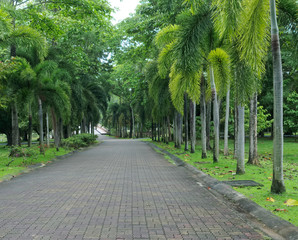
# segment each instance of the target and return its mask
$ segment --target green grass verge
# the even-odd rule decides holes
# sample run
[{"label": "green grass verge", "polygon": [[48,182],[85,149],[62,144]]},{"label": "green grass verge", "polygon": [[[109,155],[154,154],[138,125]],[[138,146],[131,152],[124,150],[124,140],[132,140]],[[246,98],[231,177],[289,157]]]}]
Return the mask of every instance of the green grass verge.
[{"label": "green grass verge", "polygon": [[[64,155],[72,151],[72,149],[70,149],[60,148],[59,152],[57,152],[55,148],[45,148],[45,155],[40,155],[38,146],[32,146],[30,149],[30,153],[33,154],[29,157],[9,157],[10,149],[9,147],[4,146],[0,146],[0,181],[2,181],[7,175],[11,175],[15,176],[19,174],[24,170],[26,170],[28,166],[40,163],[44,163],[45,164],[50,162],[58,156]],[[22,146],[23,151],[28,151],[28,147]]]},{"label": "green grass verge", "polygon": [[[284,148],[284,177],[286,188],[286,193],[280,194],[272,194],[270,190],[272,178],[272,159],[273,141],[269,139],[263,138],[258,140],[258,150],[260,162],[260,166],[255,166],[247,164],[245,166],[246,173],[243,175],[236,175],[236,165],[237,163],[233,156],[224,156],[221,152],[219,162],[214,164],[212,158],[212,152],[208,152],[208,156],[207,159],[201,159],[201,153],[200,142],[197,143],[196,149],[196,153],[192,154],[184,151],[184,146],[180,149],[175,149],[173,143],[168,144],[153,142],[158,146],[175,155],[186,162],[194,166],[200,170],[221,181],[226,180],[253,180],[264,185],[260,187],[243,187],[233,188],[237,191],[245,195],[245,196],[276,215],[297,226],[298,226],[298,206],[287,207],[284,202],[289,199],[293,199],[298,200],[298,161],[298,150],[297,152],[298,143],[293,141],[293,139],[285,139]],[[233,141],[230,141],[229,145],[231,153],[233,148]],[[246,157],[248,157],[248,142],[246,145]],[[223,142],[221,141],[220,149],[223,153]],[[268,201],[268,197],[274,199],[274,202]],[[283,211],[276,211],[277,208]]]}]

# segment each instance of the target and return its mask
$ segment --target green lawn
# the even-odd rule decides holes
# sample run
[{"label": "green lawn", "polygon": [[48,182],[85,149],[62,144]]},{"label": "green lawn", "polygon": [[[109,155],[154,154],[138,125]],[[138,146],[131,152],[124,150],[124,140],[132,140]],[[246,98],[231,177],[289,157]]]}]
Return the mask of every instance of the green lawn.
[{"label": "green lawn", "polygon": [[[223,156],[223,141],[221,141],[220,149],[221,151],[219,163],[214,164],[212,158],[212,152],[208,152],[208,159],[201,159],[201,153],[200,142],[198,142],[196,153],[192,154],[188,152],[184,152],[184,145],[181,150],[179,150],[174,148],[174,144],[170,143],[169,145],[155,142],[158,146],[177,156],[186,162],[196,167],[200,170],[220,180],[253,180],[264,185],[260,187],[249,187],[233,188],[237,191],[240,192],[263,207],[284,219],[298,226],[298,206],[289,207],[284,204],[285,200],[292,199],[298,200],[298,160],[298,150],[297,152],[298,143],[291,139],[285,139],[284,150],[284,177],[286,188],[286,193],[280,195],[276,194],[271,194],[270,190],[272,178],[272,160],[273,140],[266,138],[258,139],[258,150],[261,166],[253,166],[246,163],[246,173],[243,175],[236,175],[236,160],[231,156]],[[233,141],[230,141],[229,145],[231,153],[233,152]],[[248,143],[246,143],[246,159],[248,156]],[[267,201],[271,198],[272,201]],[[275,210],[277,209],[282,211]]]},{"label": "green lawn", "polygon": [[34,146],[30,148],[30,150],[26,146],[22,146],[22,150],[26,152],[30,151],[30,154],[33,154],[29,157],[9,157],[10,149],[9,147],[4,146],[0,146],[0,180],[1,182],[6,175],[11,175],[15,176],[19,174],[29,166],[32,165],[39,163],[47,163],[53,160],[57,156],[64,155],[70,152],[72,150],[70,149],[66,149],[62,148],[61,147],[59,152],[57,152],[55,148],[46,148],[45,151],[45,155],[41,155],[39,152],[39,148],[38,146]]}]

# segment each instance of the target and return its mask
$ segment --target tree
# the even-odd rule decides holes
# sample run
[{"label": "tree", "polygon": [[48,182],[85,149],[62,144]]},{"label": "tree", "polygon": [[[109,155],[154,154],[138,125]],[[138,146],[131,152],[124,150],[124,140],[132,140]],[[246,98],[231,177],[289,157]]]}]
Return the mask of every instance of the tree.
[{"label": "tree", "polygon": [[271,193],[281,193],[286,191],[283,178],[283,81],[282,68],[280,47],[279,38],[279,32],[277,23],[276,14],[275,0],[270,0],[270,6],[271,28],[271,41],[273,61],[273,77],[274,99],[274,132],[273,167],[273,177],[271,189]]},{"label": "tree", "polygon": [[209,55],[210,67],[210,76],[212,96],[214,104],[213,103],[214,129],[214,149],[213,161],[218,163],[219,153],[219,113],[218,102],[217,91],[223,95],[225,93],[231,77],[230,74],[230,58],[228,54],[222,49],[218,48],[219,49],[212,50]]},{"label": "tree", "polygon": [[[0,43],[2,47],[10,47],[10,57],[16,57],[17,53],[17,49],[20,47],[30,49],[33,45],[36,50],[37,58],[43,59],[46,53],[47,49],[45,38],[37,31],[29,27],[25,26],[15,26],[15,20],[11,19],[8,14],[1,10],[0,16],[2,28],[7,30],[0,38]],[[11,102],[12,120],[12,145],[17,145],[19,141],[18,116],[17,101],[15,98],[18,94],[15,92],[23,90],[19,86],[15,86],[13,82],[15,82],[18,78],[22,79],[22,77],[11,73],[6,72],[6,74],[13,74],[10,76],[16,80],[6,83],[10,85],[10,89],[14,89],[14,96],[15,96]],[[30,68],[29,64],[17,58],[18,64],[23,65],[23,70],[15,70],[20,74],[22,73],[19,71],[24,71],[28,73]],[[8,25],[8,20],[13,24]]]},{"label": "tree", "polygon": [[18,117],[18,104],[19,100],[26,91],[27,84],[34,79],[35,75],[31,67],[25,59],[12,57],[10,60],[6,60],[5,62],[1,62],[1,70],[0,79],[4,82],[5,88],[4,94],[6,95],[9,100],[10,107],[11,111],[11,115],[12,125],[11,123],[12,131],[12,140],[11,144],[14,146],[20,144],[19,128]]}]

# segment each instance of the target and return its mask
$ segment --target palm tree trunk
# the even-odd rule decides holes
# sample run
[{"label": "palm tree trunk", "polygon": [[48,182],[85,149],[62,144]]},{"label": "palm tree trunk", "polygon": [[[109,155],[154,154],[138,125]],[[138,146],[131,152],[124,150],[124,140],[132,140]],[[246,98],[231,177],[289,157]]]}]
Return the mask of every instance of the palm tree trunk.
[{"label": "palm tree trunk", "polygon": [[169,134],[167,124],[167,119],[168,118],[164,117],[164,122],[165,136],[165,141],[167,145],[169,142]]},{"label": "palm tree trunk", "polygon": [[189,132],[188,129],[188,100],[187,93],[185,93],[184,96],[184,114],[185,130],[185,146],[184,150],[187,151],[188,151],[188,137],[189,139],[188,132]]},{"label": "palm tree trunk", "polygon": [[273,179],[271,187],[271,193],[281,193],[286,191],[284,183],[283,174],[283,79],[282,68],[280,47],[279,36],[279,32],[276,17],[276,13],[275,0],[270,0],[271,29],[272,56],[273,58],[273,74],[274,96],[274,136],[273,159]]},{"label": "palm tree trunk", "polygon": [[19,132],[18,114],[18,110],[16,101],[13,101],[11,105],[11,109],[12,123],[12,146],[16,146],[20,144],[19,137],[20,139]]},{"label": "palm tree trunk", "polygon": [[228,138],[228,134],[229,120],[229,116],[230,100],[230,86],[228,86],[228,89],[226,97],[226,108],[225,121],[224,138],[224,155],[227,156],[229,155]]},{"label": "palm tree trunk", "polygon": [[151,136],[153,142],[154,140],[154,125],[153,120],[152,118],[151,127]]},{"label": "palm tree trunk", "polygon": [[95,135],[94,130],[94,123],[95,122],[91,121],[91,135],[94,136]]},{"label": "palm tree trunk", "polygon": [[180,149],[181,149],[182,141],[182,120],[183,122],[182,116],[178,111],[177,114],[177,148]]},{"label": "palm tree trunk", "polygon": [[158,122],[158,142],[160,142],[160,122]]},{"label": "palm tree trunk", "polygon": [[218,102],[216,89],[214,79],[213,69],[214,68],[210,67],[210,73],[211,87],[213,102],[213,113],[214,131],[214,142],[213,157],[213,161],[214,163],[218,162],[219,158],[219,115]]},{"label": "palm tree trunk", "polygon": [[207,153],[206,136],[206,111],[205,94],[205,79],[202,73],[201,80],[201,97],[200,101],[201,127],[201,139],[202,153],[201,158],[203,159],[207,158]]},{"label": "palm tree trunk", "polygon": [[244,174],[245,172],[245,164],[244,160],[245,156],[245,136],[244,117],[244,106],[241,104],[237,106],[238,110],[238,138],[237,136],[238,141],[237,158],[237,167],[236,174]]},{"label": "palm tree trunk", "polygon": [[169,134],[168,139],[169,142],[172,141],[171,130],[170,122],[170,118],[168,114],[167,119],[168,133]]},{"label": "palm tree trunk", "polygon": [[28,126],[29,124],[28,129],[28,147],[31,147],[32,143],[32,130],[33,132],[32,123],[32,114],[31,103],[29,103],[29,112],[28,116],[29,114],[28,120],[29,122]]},{"label": "palm tree trunk", "polygon": [[212,108],[211,104],[211,100],[209,100],[206,105],[206,144],[207,150],[211,150],[210,137],[210,136],[211,130],[210,132],[211,126],[211,108]]},{"label": "palm tree trunk", "polygon": [[60,140],[59,138],[58,127],[57,118],[53,108],[51,110],[52,120],[54,132],[54,142],[56,149],[56,151],[59,151]]},{"label": "palm tree trunk", "polygon": [[134,112],[132,107],[131,106],[132,118],[132,138],[135,138],[135,127],[134,116]]},{"label": "palm tree trunk", "polygon": [[[58,130],[59,128],[59,133],[60,139],[61,141],[64,137],[64,136],[63,121],[61,117],[59,119],[59,126]],[[89,125],[88,123],[88,128],[87,128],[89,131]]]},{"label": "palm tree trunk", "polygon": [[195,153],[196,136],[196,103],[194,101],[190,101],[190,132],[191,148],[191,153]]},{"label": "palm tree trunk", "polygon": [[237,159],[238,157],[238,151],[237,153],[238,149],[238,114],[237,101],[235,98],[234,107],[234,158]]},{"label": "palm tree trunk", "polygon": [[257,165],[259,164],[257,150],[257,93],[254,93],[253,96],[250,101],[250,111],[249,130],[249,156],[248,163],[250,164]]},{"label": "palm tree trunk", "polygon": [[46,143],[47,147],[50,147],[50,141],[49,126],[49,120],[48,111],[46,111]]},{"label": "palm tree trunk", "polygon": [[39,137],[40,149],[40,153],[43,154],[44,154],[44,141],[43,124],[43,115],[42,102],[40,98],[38,98],[38,104],[39,108],[38,112],[39,118]]}]

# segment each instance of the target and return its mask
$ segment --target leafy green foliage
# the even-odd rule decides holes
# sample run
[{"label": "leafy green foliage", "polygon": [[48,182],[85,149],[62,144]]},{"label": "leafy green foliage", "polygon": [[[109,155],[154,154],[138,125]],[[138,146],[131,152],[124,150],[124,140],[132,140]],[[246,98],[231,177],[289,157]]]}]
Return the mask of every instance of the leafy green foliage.
[{"label": "leafy green foliage", "polygon": [[13,146],[10,150],[9,158],[10,157],[33,157],[38,155],[39,153],[37,149],[24,147],[17,146]]},{"label": "leafy green foliage", "polygon": [[96,142],[96,138],[98,137],[90,134],[84,133],[86,134],[83,134],[75,135],[66,139],[63,139],[62,142],[63,146],[64,146],[68,148],[74,148],[76,149],[89,146],[92,144]]},{"label": "leafy green foliage", "polygon": [[268,48],[269,44],[269,37],[270,17],[269,13],[270,9],[269,5],[269,1],[265,0],[244,0],[242,4],[243,4],[243,11],[241,11],[240,21],[240,25],[238,27],[240,39],[239,42],[240,53],[241,59],[248,63],[249,66],[256,72],[259,79],[264,72],[265,72],[264,59],[267,53]]},{"label": "leafy green foliage", "polygon": [[238,28],[239,16],[239,12],[242,10],[241,1],[237,0],[214,0],[213,2],[212,0],[212,5],[213,9],[212,16],[214,23],[215,30],[219,35],[222,38],[226,37],[230,39],[230,42],[236,35],[236,31],[234,30]]},{"label": "leafy green foliage", "polygon": [[222,49],[218,48],[216,49],[211,51],[208,57],[208,58],[213,69],[216,88],[217,92],[221,98],[222,97],[225,96],[229,85],[230,85],[231,77],[231,71],[230,66],[231,64],[229,55]]},{"label": "leafy green foliage", "polygon": [[284,103],[284,130],[286,133],[295,134],[295,136],[298,131],[298,93],[295,91],[294,91],[288,95]]},{"label": "leafy green foliage", "polygon": [[[273,119],[271,119],[271,114],[262,106],[258,103],[257,110],[257,132],[258,134],[262,132],[267,129],[272,127]],[[245,110],[245,130],[248,135],[249,132],[249,110],[247,107]]]}]

